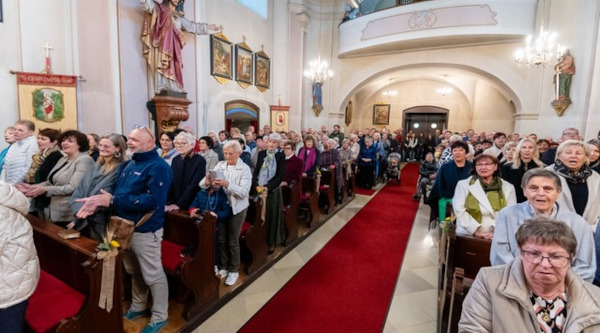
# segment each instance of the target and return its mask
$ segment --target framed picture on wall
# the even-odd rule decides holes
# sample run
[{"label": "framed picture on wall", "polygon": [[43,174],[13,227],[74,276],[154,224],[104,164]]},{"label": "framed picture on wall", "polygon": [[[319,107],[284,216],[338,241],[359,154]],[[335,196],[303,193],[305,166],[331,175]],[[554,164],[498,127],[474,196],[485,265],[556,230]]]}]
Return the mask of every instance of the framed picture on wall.
[{"label": "framed picture on wall", "polygon": [[373,124],[376,125],[389,125],[390,113],[390,104],[374,104],[373,109]]},{"label": "framed picture on wall", "polygon": [[253,66],[254,68],[253,59],[253,53],[251,49],[244,43],[236,44],[236,81],[244,88],[248,87],[248,86],[253,84]]},{"label": "framed picture on wall", "polygon": [[255,53],[255,84],[259,91],[263,92],[270,88],[270,59],[266,53],[262,51]]},{"label": "framed picture on wall", "polygon": [[3,22],[3,11],[2,0],[0,0],[0,22]]},{"label": "framed picture on wall", "polygon": [[211,56],[211,75],[219,82],[223,84],[233,79],[232,57],[233,45],[224,34],[215,34],[210,36]]}]

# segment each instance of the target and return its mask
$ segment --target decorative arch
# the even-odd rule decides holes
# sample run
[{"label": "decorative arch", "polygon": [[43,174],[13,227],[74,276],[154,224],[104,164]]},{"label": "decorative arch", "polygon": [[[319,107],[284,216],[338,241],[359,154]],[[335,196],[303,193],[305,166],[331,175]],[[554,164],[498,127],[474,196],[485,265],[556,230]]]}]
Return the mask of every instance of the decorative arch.
[{"label": "decorative arch", "polygon": [[375,61],[360,67],[357,71],[355,66],[349,63],[352,68],[348,73],[353,73],[337,90],[338,112],[342,113],[351,97],[363,87],[374,79],[395,71],[412,68],[435,67],[451,67],[458,68],[488,79],[499,87],[508,100],[513,101],[517,113],[527,107],[527,96],[523,96],[518,93],[526,90],[526,82],[514,68],[509,68],[503,63],[487,57],[469,53],[457,52],[450,57],[445,53],[436,53],[428,52],[426,58],[428,62],[414,63],[414,59],[418,55],[407,56],[403,54],[383,58],[379,61]]},{"label": "decorative arch", "polygon": [[255,129],[258,130],[259,119],[260,115],[260,108],[253,103],[243,100],[233,100],[225,103],[225,128],[228,133],[231,127],[237,127],[244,133],[251,124]]}]

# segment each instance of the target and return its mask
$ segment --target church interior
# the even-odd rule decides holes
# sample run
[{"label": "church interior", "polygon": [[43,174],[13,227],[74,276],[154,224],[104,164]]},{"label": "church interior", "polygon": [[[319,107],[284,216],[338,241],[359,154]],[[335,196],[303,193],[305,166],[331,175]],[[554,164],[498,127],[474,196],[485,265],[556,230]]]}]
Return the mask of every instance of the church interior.
[{"label": "church interior", "polygon": [[[55,0],[0,1],[0,62],[1,129],[23,119],[34,121],[38,128],[73,129],[86,133],[129,135],[131,129],[148,128],[157,136],[161,131],[187,127],[197,140],[212,131],[269,127],[276,132],[339,127],[347,135],[368,129],[435,134],[436,130],[514,133],[558,140],[565,128],[576,128],[584,141],[600,137],[600,2],[593,0],[275,0],[164,0],[165,7],[172,3],[180,20],[175,37],[181,44],[169,53],[159,49],[153,38],[156,16],[143,0],[66,1]],[[261,312],[302,270],[363,208],[377,201],[394,182],[376,184],[374,194],[353,193],[339,205],[331,204],[316,225],[300,224],[298,238],[269,254],[266,264],[242,273],[240,282],[232,287],[220,284],[204,309],[190,313],[187,302],[170,301],[168,326],[161,332],[277,332],[276,326],[251,326]],[[417,203],[407,209],[413,210],[397,267],[377,327],[332,331],[441,332],[439,313],[439,232],[430,226],[429,205]],[[55,98],[52,112],[35,105],[48,96],[35,95],[44,88],[62,95],[59,104]],[[527,36],[554,38],[547,48],[526,47]],[[414,194],[417,179],[404,179],[418,172],[404,169],[400,186]],[[124,331],[137,332],[148,322],[148,318],[125,323]],[[558,66],[568,54],[573,64],[567,78]],[[168,73],[164,58],[182,65],[180,73]],[[170,290],[171,297],[185,299],[185,291]],[[129,295],[125,281],[123,309],[127,309]],[[321,331],[313,326],[290,331]],[[385,210],[405,210],[392,203]],[[333,307],[331,317],[344,309]]]}]

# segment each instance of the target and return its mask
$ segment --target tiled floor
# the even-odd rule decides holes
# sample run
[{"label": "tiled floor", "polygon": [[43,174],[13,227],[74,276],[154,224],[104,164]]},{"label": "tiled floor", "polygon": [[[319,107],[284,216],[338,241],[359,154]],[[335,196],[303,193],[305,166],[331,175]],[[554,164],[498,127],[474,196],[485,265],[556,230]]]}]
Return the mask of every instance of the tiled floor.
[{"label": "tiled floor", "polygon": [[[390,309],[384,331],[389,332],[433,333],[436,329],[437,276],[437,258],[438,254],[437,239],[434,232],[427,232],[428,207],[421,205],[416,217]],[[373,197],[357,195],[355,199],[339,212],[259,278],[206,321],[193,332],[197,333],[236,332],[315,254]]]}]

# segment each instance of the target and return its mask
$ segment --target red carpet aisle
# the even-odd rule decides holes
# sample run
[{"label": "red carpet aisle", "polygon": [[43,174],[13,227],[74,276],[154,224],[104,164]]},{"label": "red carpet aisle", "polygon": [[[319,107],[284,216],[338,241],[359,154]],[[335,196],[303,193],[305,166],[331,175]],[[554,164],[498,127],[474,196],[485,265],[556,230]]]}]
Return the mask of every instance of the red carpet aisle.
[{"label": "red carpet aisle", "polygon": [[380,332],[383,328],[397,278],[418,205],[411,197],[416,187],[418,164],[409,164],[402,171],[402,185],[390,184],[386,186],[366,205],[345,226],[239,331],[245,333],[286,332]]}]

